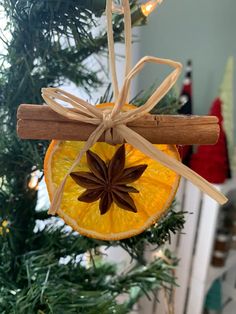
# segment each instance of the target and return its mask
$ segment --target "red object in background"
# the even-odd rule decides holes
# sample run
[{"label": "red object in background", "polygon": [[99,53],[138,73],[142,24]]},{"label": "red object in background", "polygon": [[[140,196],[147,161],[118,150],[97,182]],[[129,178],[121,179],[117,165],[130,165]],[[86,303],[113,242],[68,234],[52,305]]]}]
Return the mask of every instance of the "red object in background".
[{"label": "red object in background", "polygon": [[207,180],[212,183],[223,183],[229,176],[230,171],[229,170],[229,162],[228,157],[227,142],[225,133],[223,129],[223,119],[221,110],[222,102],[218,97],[213,103],[209,114],[219,117],[220,130],[220,134],[218,144],[214,145],[199,146],[197,153],[192,155],[190,162],[190,167],[199,174]]}]

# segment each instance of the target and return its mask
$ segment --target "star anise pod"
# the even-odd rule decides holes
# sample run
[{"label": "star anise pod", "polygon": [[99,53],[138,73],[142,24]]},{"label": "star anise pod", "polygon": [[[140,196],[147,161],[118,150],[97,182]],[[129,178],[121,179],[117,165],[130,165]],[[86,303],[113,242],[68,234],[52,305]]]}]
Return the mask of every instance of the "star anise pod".
[{"label": "star anise pod", "polygon": [[87,153],[87,163],[91,172],[74,172],[70,174],[73,180],[82,187],[86,188],[86,191],[81,194],[78,198],[79,201],[90,203],[94,202],[100,199],[99,206],[101,216],[108,212],[113,202],[114,202],[122,209],[136,213],[137,209],[133,200],[129,193],[139,193],[139,191],[133,187],[128,185],[140,178],[147,167],[145,164],[127,168],[125,168],[125,147],[123,144],[116,152],[112,158],[107,164],[95,153],[89,150]]}]

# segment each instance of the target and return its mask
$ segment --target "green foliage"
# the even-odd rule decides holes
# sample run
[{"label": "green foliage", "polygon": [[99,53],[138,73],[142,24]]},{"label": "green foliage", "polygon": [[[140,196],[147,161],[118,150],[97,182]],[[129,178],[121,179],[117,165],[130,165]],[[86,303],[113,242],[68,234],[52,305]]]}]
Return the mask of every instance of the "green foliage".
[{"label": "green foliage", "polygon": [[[87,267],[80,261],[73,259],[66,265],[58,265],[58,260],[53,251],[44,249],[44,251],[40,250],[33,251],[23,257],[22,265],[24,264],[18,277],[19,281],[17,286],[15,282],[3,277],[1,272],[0,276],[1,287],[0,308],[1,313],[15,313],[19,314],[44,313],[88,313],[95,314],[98,310],[105,314],[116,313],[128,313],[139,297],[153,289],[159,288],[163,286],[163,282],[173,284],[174,282],[171,272],[174,267],[159,259],[157,259],[148,266],[136,265],[131,268],[127,274],[123,274],[117,275],[116,270],[112,265],[97,262],[95,266],[91,267]],[[126,296],[127,301],[120,305],[116,297],[121,295]],[[130,295],[129,299],[126,295]]]},{"label": "green foliage", "polygon": [[133,258],[137,260],[141,263],[145,263],[142,253],[146,245],[152,245],[156,249],[161,246],[167,242],[171,242],[171,235],[175,234],[181,230],[184,226],[185,220],[185,213],[181,212],[177,212],[170,208],[170,211],[165,215],[163,217],[160,221],[147,230],[141,234],[131,238],[121,241],[120,242],[120,246],[126,250],[130,255]]},{"label": "green foliage", "polygon": [[[173,88],[152,110],[151,113],[154,114],[177,114],[178,110],[180,109],[180,105],[178,97],[175,92]],[[157,88],[155,84],[145,91],[141,91],[131,102],[137,106],[141,106],[147,101],[150,96],[155,90]]]},{"label": "green foliage", "polygon": [[[151,291],[169,284],[176,284],[172,272],[178,262],[166,251],[167,256],[173,263],[169,264],[161,259],[157,259],[147,265],[134,264],[128,272],[117,275],[114,265],[104,264],[99,253],[99,246],[104,245],[118,245],[123,243],[108,243],[100,241],[95,241],[79,235],[71,231],[67,233],[63,227],[59,228],[52,226],[32,235],[28,243],[28,252],[20,256],[17,262],[21,266],[17,274],[11,274],[12,269],[11,260],[6,243],[2,246],[0,270],[0,285],[1,289],[0,306],[1,313],[42,313],[77,313],[96,313],[95,309],[108,314],[113,310],[117,313],[127,313],[142,295],[148,295]],[[169,230],[168,225],[173,227],[173,214],[163,220],[167,234]],[[121,306],[116,298],[121,295],[126,296],[127,301]],[[66,265],[57,263],[61,257],[67,257],[71,257]],[[85,262],[84,255],[90,251],[92,260]],[[129,243],[129,248],[136,247],[136,243]],[[11,232],[5,234],[6,239],[10,236]],[[141,247],[138,254],[142,254]],[[1,241],[5,241],[2,236]],[[143,234],[143,242],[145,234]]]},{"label": "green foliage", "polygon": [[[142,253],[146,244],[158,246],[170,239],[170,232],[175,233],[183,227],[184,215],[171,210],[160,222],[139,236],[130,239],[110,243],[89,239],[72,232],[67,232],[63,228],[47,227],[41,231],[34,233],[36,219],[44,220],[48,218],[45,212],[36,212],[37,191],[28,189],[28,184],[31,173],[37,169],[42,170],[42,161],[48,145],[48,141],[20,141],[16,134],[16,117],[17,107],[22,103],[42,104],[41,87],[58,86],[69,80],[89,92],[101,84],[95,71],[89,70],[87,66],[88,57],[106,52],[107,46],[106,32],[102,30],[96,37],[91,30],[97,24],[104,9],[105,1],[91,0],[87,1],[73,0],[0,0],[8,19],[7,29],[11,35],[10,41],[2,39],[6,49],[6,55],[1,56],[0,71],[0,222],[0,248],[0,312],[4,314],[83,313],[127,313],[141,296],[168,283],[174,283],[172,269],[177,261],[171,257],[172,266],[159,259],[147,265]],[[117,275],[114,266],[104,264],[99,256],[100,245],[119,245],[125,249],[136,262],[135,266],[125,274]],[[115,41],[122,41],[123,24],[121,17],[115,16]],[[128,294],[127,301],[121,305],[116,298],[122,294]],[[89,251],[91,256],[91,262],[85,264],[82,257]],[[60,258],[71,256],[70,262],[64,265],[59,262]],[[104,100],[110,97],[109,91],[104,95]],[[141,105],[141,96],[137,102]],[[5,221],[9,222],[7,226],[3,225]]]}]

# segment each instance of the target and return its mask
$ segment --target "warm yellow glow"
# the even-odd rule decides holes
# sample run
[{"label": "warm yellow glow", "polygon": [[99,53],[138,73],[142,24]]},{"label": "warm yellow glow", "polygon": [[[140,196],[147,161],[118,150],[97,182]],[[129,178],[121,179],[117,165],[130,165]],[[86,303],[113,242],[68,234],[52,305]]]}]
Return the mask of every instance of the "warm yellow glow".
[{"label": "warm yellow glow", "polygon": [[9,233],[10,232],[9,228],[6,227],[9,225],[9,221],[5,220],[3,220],[1,225],[0,228],[0,236],[3,236],[4,232]]},{"label": "warm yellow glow", "polygon": [[141,6],[142,13],[147,17],[148,16],[153,12],[158,5],[162,3],[163,0],[153,0],[149,1]]},{"label": "warm yellow glow", "polygon": [[155,259],[160,259],[164,260],[167,264],[172,264],[171,258],[170,260],[167,256],[166,256],[162,250],[160,250],[158,251],[153,253],[154,260]]},{"label": "warm yellow glow", "polygon": [[29,189],[36,190],[38,189],[38,185],[39,181],[38,177],[36,173],[32,173],[31,177],[28,184]]},{"label": "warm yellow glow", "polygon": [[9,224],[10,223],[6,220],[3,220],[2,225],[2,227],[6,228]]}]

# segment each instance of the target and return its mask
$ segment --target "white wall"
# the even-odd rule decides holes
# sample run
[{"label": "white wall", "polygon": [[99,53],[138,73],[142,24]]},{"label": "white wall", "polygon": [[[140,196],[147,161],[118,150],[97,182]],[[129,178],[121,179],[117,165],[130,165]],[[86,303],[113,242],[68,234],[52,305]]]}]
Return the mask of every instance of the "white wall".
[{"label": "white wall", "polygon": [[[204,114],[208,112],[208,109],[212,101],[217,94],[218,88],[223,76],[224,69],[228,56],[234,55],[236,60],[236,0],[164,0],[163,4],[150,16],[148,25],[144,28],[140,28],[140,56],[147,55],[152,55],[167,58],[171,58],[179,61],[185,63],[187,59],[192,58],[194,65],[194,109],[196,114]],[[162,68],[154,67],[149,67],[138,83],[140,88],[144,88],[157,79],[163,77],[164,72]]]}]

